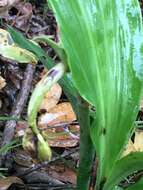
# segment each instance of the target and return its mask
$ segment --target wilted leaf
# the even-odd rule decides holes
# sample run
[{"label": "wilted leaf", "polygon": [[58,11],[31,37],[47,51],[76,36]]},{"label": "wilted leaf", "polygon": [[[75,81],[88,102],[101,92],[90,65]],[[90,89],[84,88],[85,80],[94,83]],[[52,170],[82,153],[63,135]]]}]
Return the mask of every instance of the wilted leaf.
[{"label": "wilted leaf", "polygon": [[52,86],[49,92],[47,93],[46,94],[43,100],[39,110],[46,110],[48,112],[51,108],[55,107],[57,103],[58,103],[62,93],[62,90],[59,84],[57,82],[56,84]]},{"label": "wilted leaf", "polygon": [[10,177],[0,179],[0,190],[6,190],[13,184],[23,184],[22,180],[21,179],[17,177],[12,176]]}]

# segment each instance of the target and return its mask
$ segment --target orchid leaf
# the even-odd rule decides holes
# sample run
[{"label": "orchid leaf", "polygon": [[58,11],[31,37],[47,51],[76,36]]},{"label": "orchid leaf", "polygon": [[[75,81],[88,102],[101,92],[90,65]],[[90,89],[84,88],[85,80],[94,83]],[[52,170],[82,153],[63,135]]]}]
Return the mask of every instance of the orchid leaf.
[{"label": "orchid leaf", "polygon": [[63,63],[67,64],[67,57],[65,51],[61,46],[61,45],[57,43],[52,40],[46,35],[39,35],[41,36],[36,36],[32,39],[36,42],[39,42],[46,43],[52,47],[60,58]]},{"label": "orchid leaf", "polygon": [[122,1],[114,0],[75,0],[48,0],[54,12],[60,28],[61,40],[61,45],[64,48],[68,58],[68,62],[72,75],[74,83],[82,96],[91,104],[96,107],[96,119],[91,128],[91,134],[97,153],[99,160],[99,173],[97,181],[97,189],[102,189],[116,162],[120,157],[124,146],[131,133],[133,127],[133,123],[137,115],[142,88],[143,72],[143,36],[141,12],[139,6],[138,0],[120,0]]},{"label": "orchid leaf", "polygon": [[125,189],[128,190],[142,190],[143,188],[143,179],[142,177],[139,181],[132,185]]},{"label": "orchid leaf", "polygon": [[111,175],[109,176],[107,181],[104,186],[103,190],[112,190],[115,186],[119,184],[122,179],[123,181],[123,179],[131,174],[136,171],[141,170],[143,169],[143,152],[133,152],[135,153],[130,153],[130,154],[124,157],[117,161],[112,171],[111,170]]}]

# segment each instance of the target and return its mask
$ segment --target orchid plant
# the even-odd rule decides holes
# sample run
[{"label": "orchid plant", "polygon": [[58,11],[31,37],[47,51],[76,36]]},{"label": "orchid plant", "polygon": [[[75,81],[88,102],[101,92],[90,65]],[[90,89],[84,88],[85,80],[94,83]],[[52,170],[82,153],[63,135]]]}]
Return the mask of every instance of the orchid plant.
[{"label": "orchid plant", "polygon": [[[77,190],[88,190],[90,179],[90,173],[95,153],[98,164],[97,177],[95,186],[95,190],[124,190],[119,185],[120,181],[134,172],[143,169],[143,152],[135,152],[123,157],[122,154],[126,145],[134,130],[134,124],[138,111],[142,93],[143,71],[143,33],[141,11],[137,0],[57,0],[47,0],[55,15],[60,31],[60,41],[58,44],[54,42],[46,36],[36,36],[33,40],[37,42],[46,42],[54,49],[62,61],[54,66],[53,62],[38,45],[26,39],[19,33],[9,27],[8,30],[14,42],[21,48],[25,49],[34,60],[41,60],[46,67],[53,67],[37,85],[31,97],[28,108],[28,119],[29,125],[38,139],[38,155],[40,160],[46,160],[51,158],[51,151],[49,145],[40,133],[37,127],[36,120],[38,109],[44,95],[57,80],[62,86],[65,93],[71,102],[76,113],[81,127],[80,142],[80,161],[77,182]],[[142,179],[134,185],[128,187],[127,190],[143,190],[143,181]],[[5,50],[0,48],[1,54],[5,55]],[[27,143],[25,137],[23,144]],[[91,111],[94,106],[96,111]]]}]

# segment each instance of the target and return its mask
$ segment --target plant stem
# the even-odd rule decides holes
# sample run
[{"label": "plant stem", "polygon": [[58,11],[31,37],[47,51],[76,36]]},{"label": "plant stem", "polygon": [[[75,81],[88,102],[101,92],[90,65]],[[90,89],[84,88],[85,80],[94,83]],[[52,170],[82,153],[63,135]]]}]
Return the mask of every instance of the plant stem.
[{"label": "plant stem", "polygon": [[80,97],[79,96],[78,114],[78,119],[80,126],[80,159],[78,175],[77,180],[77,190],[88,190],[89,186],[91,171],[95,152],[92,141],[91,142],[90,131],[90,122],[89,107],[87,102]]}]

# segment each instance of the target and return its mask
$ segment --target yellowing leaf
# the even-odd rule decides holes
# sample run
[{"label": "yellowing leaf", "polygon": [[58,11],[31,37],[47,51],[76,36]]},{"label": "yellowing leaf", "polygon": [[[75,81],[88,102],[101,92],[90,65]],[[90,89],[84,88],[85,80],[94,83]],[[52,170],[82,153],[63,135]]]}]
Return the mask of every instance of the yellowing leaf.
[{"label": "yellowing leaf", "polygon": [[0,29],[0,46],[6,46],[10,45],[10,46],[14,45],[14,42],[12,38],[8,32],[6,30]]},{"label": "yellowing leaf", "polygon": [[62,93],[62,89],[58,83],[55,84],[55,86],[54,84],[48,93],[47,92],[43,100],[39,110],[44,110],[48,111],[52,108],[56,106],[57,102],[58,103]]},{"label": "yellowing leaf", "polygon": [[22,63],[37,63],[37,61],[36,56],[32,53],[25,49],[23,49],[17,46],[14,42],[12,38],[8,32],[6,30],[0,29],[0,53],[3,57]]},{"label": "yellowing leaf", "polygon": [[13,60],[18,61],[20,63],[33,63],[31,64],[37,63],[36,57],[30,52],[24,49],[20,48],[16,46],[0,46],[0,53],[3,57]]}]

